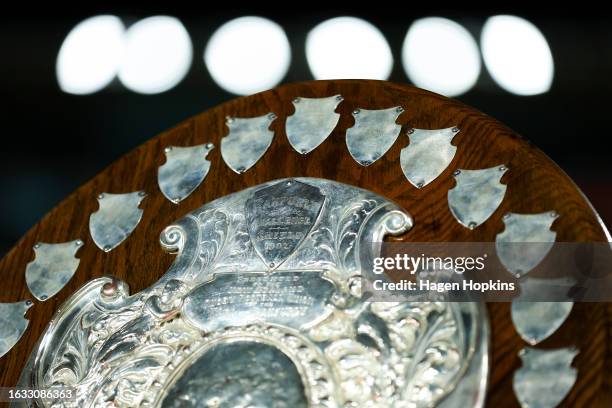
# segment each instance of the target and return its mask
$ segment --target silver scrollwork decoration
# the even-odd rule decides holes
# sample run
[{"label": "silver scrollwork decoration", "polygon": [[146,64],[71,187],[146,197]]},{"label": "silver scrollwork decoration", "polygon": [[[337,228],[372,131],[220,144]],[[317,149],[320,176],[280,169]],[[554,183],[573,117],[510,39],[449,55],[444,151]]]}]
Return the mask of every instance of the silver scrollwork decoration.
[{"label": "silver scrollwork decoration", "polygon": [[371,192],[329,180],[305,178],[272,181],[207,203],[165,229],[159,237],[164,248],[179,255],[168,271],[154,285],[131,297],[126,284],[112,278],[98,278],[85,285],[61,307],[42,337],[22,375],[20,386],[45,388],[53,384],[76,389],[76,399],[54,402],[70,407],[107,405],[124,406],[177,406],[186,400],[197,406],[272,406],[379,407],[400,406],[429,407],[445,400],[458,407],[468,394],[475,401],[482,401],[488,374],[488,331],[484,311],[475,303],[421,302],[371,302],[361,297],[359,286],[362,272],[372,267],[371,260],[379,254],[377,245],[387,234],[402,234],[414,225],[411,216],[395,204]]}]

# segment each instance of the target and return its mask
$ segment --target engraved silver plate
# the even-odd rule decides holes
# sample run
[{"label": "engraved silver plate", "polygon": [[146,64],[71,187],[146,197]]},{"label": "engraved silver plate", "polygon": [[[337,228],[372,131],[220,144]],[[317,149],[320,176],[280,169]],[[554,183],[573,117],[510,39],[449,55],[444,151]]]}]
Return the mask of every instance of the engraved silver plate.
[{"label": "engraved silver plate", "polygon": [[141,201],[147,195],[142,191],[123,194],[116,194],[102,193],[98,195],[99,209],[90,215],[89,227],[92,238],[98,247],[104,251],[108,252],[115,248],[131,234],[142,218],[143,210],[138,207]]},{"label": "engraved silver plate", "polygon": [[286,119],[286,131],[287,137],[292,147],[298,152],[302,154],[307,154],[320,145],[331,133],[336,126],[341,114],[334,112],[338,105],[343,99],[341,95],[336,95],[331,97],[321,98],[308,98],[300,97],[293,100],[293,104],[295,108],[295,113]]},{"label": "engraved silver plate", "polygon": [[191,194],[201,183],[209,172],[210,166],[210,161],[206,160],[206,156],[215,146],[211,143],[188,147],[178,147],[170,146],[165,148],[166,162],[158,170],[158,184],[160,189],[166,198],[172,202],[177,203],[181,201]]},{"label": "engraved silver plate", "polygon": [[571,347],[553,350],[539,350],[531,348],[525,348],[518,354],[523,362],[523,366],[515,372],[513,384],[514,391],[522,408],[554,408],[565,398],[575,383],[577,376],[577,370],[571,367],[572,360],[578,353],[577,349]]},{"label": "engraved silver plate", "polygon": [[420,189],[430,183],[442,173],[449,165],[452,161],[458,148],[450,143],[459,130],[456,126],[450,128],[434,130],[412,129],[408,131],[409,141],[409,145],[401,150],[400,157],[400,163],[404,174],[411,184]]},{"label": "engraved silver plate", "polygon": [[[576,282],[573,278],[569,277],[545,279],[526,277],[519,282],[521,295],[511,303],[511,318],[518,333],[529,344],[534,345],[549,337],[562,325],[569,315],[573,307],[573,302],[569,300],[568,294]],[[557,301],[551,302],[538,302],[526,301],[523,299],[534,299],[544,293]]]},{"label": "engraved silver plate", "polygon": [[32,306],[32,302],[28,300],[14,303],[0,303],[0,358],[6,354],[20,339],[28,326],[29,321],[23,317],[27,310]]},{"label": "engraved silver plate", "polygon": [[33,247],[35,254],[35,259],[27,264],[25,274],[28,287],[30,291],[38,300],[43,301],[53,296],[59,292],[73,276],[79,264],[79,259],[74,256],[83,243],[80,239],[68,242],[57,244],[38,243]]},{"label": "engraved silver plate", "polygon": [[397,118],[404,112],[403,107],[393,107],[388,109],[374,110],[358,109],[353,111],[353,116],[355,120],[354,126],[346,130],[346,143],[350,154],[361,166],[369,166],[385,154],[395,142],[401,130],[401,125],[396,123]]},{"label": "engraved silver plate", "polygon": [[413,226],[411,217],[396,205],[369,191],[322,179],[299,178],[273,181],[212,201],[163,230],[160,240],[164,248],[179,255],[165,275],[151,287],[130,297],[126,283],[110,278],[94,279],[71,297],[55,314],[22,374],[20,385],[41,388],[54,384],[76,388],[77,400],[60,402],[66,406],[179,406],[346,407],[433,406],[445,398],[457,407],[467,400],[478,407],[482,404],[488,371],[488,326],[482,305],[474,303],[414,302],[371,302],[361,297],[361,273],[372,268],[384,236],[402,234]]},{"label": "engraved silver plate", "polygon": [[553,223],[558,216],[556,212],[545,212],[537,214],[524,214],[508,213],[504,215],[503,219],[505,226],[505,230],[496,236],[496,253],[501,262],[507,270],[517,277],[524,276],[540,263],[552,248],[556,238],[556,233],[550,229]]},{"label": "engraved silver plate", "polygon": [[506,166],[502,165],[486,169],[478,170],[455,170],[454,175],[457,183],[455,187],[448,192],[448,200],[449,208],[454,217],[466,228],[474,229],[486,221],[492,215],[502,202],[506,191],[507,186],[501,183],[500,180],[507,170]]},{"label": "engraved silver plate", "polygon": [[226,123],[229,129],[229,134],[221,139],[221,155],[226,164],[234,171],[239,174],[243,173],[252,167],[265,153],[270,146],[275,133],[269,129],[270,125],[277,118],[273,112],[259,117],[247,118],[234,118],[228,117]]}]

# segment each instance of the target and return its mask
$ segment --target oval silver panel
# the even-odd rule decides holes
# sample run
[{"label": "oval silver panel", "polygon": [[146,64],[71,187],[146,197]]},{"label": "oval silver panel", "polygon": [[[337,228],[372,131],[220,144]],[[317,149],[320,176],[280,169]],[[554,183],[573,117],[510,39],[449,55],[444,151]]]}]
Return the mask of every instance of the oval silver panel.
[{"label": "oval silver panel", "polygon": [[292,147],[300,154],[307,154],[323,143],[337,125],[341,114],[334,112],[337,107],[343,100],[341,94],[324,98],[308,98],[300,97],[293,100],[295,111],[293,115],[287,117],[286,122],[286,132],[288,140]]},{"label": "oval silver panel", "polygon": [[33,248],[35,253],[35,259],[27,264],[25,275],[27,284],[30,291],[38,300],[44,301],[50,298],[59,292],[73,276],[77,269],[80,261],[74,256],[83,244],[82,240],[75,240],[69,242],[56,244],[40,243],[36,244]]},{"label": "oval silver panel", "polygon": [[90,215],[89,226],[91,236],[97,246],[104,251],[108,252],[115,248],[131,234],[142,218],[143,210],[137,207],[147,194],[141,191],[123,194],[118,194],[102,193],[98,195],[99,209]]},{"label": "oval silver panel", "polygon": [[210,161],[206,160],[206,156],[215,146],[211,143],[188,147],[180,147],[170,146],[165,148],[166,162],[158,170],[158,184],[160,189],[166,198],[175,204],[178,203],[190,195],[202,182],[208,173],[210,168]]},{"label": "oval silver panel", "polygon": [[450,143],[459,131],[457,127],[450,128],[434,130],[412,129],[408,131],[409,145],[401,150],[400,157],[400,163],[404,174],[410,183],[419,188],[426,186],[439,176],[449,165],[452,161],[456,153],[457,147]]},{"label": "oval silver panel", "polygon": [[259,117],[247,118],[234,118],[228,117],[226,123],[229,129],[229,134],[221,139],[221,155],[226,164],[235,172],[239,174],[243,173],[252,167],[265,153],[270,146],[275,133],[269,129],[270,125],[277,118],[273,112]]},{"label": "oval silver panel", "polygon": [[[412,218],[400,207],[375,193],[325,179],[301,178],[272,181],[211,201],[164,229],[160,238],[163,247],[179,255],[164,276],[148,288],[130,297],[126,284],[111,278],[97,278],[78,291],[58,310],[22,375],[22,385],[42,389],[54,383],[78,390],[73,406],[105,405],[128,406],[173,406],[169,394],[200,407],[225,401],[232,405],[244,397],[267,406],[277,406],[276,392],[292,393],[292,405],[343,407],[349,405],[366,406],[373,401],[382,406],[434,406],[445,398],[457,407],[467,393],[475,401],[482,401],[488,374],[488,326],[483,306],[475,303],[421,302],[371,302],[361,296],[361,273],[372,268],[385,235],[401,235],[413,226]],[[274,375],[258,378],[269,367],[290,368],[289,360],[295,367],[289,383],[255,386],[246,378],[266,381]],[[228,380],[214,371],[239,375]],[[251,353],[243,359],[236,354],[239,349]],[[229,353],[237,358],[219,358]]]},{"label": "oval silver panel", "polygon": [[6,354],[20,339],[28,326],[29,322],[24,316],[27,310],[32,306],[32,302],[28,300],[14,303],[0,303],[0,358]]},{"label": "oval silver panel", "polygon": [[577,376],[577,370],[571,366],[572,359],[578,354],[578,350],[573,347],[550,350],[539,350],[527,347],[518,354],[524,365],[515,372],[513,380],[513,389],[522,408],[554,408],[565,398],[575,383]]},{"label": "oval silver panel", "polygon": [[501,183],[500,180],[507,170],[507,166],[501,165],[481,170],[465,170],[459,169],[454,172],[454,176],[456,180],[456,186],[448,192],[448,202],[450,211],[460,224],[467,228],[474,229],[486,221],[496,210],[503,200],[507,186]]},{"label": "oval silver panel", "polygon": [[401,125],[396,123],[397,118],[404,112],[403,107],[394,107],[386,109],[376,110],[358,109],[354,110],[352,114],[355,120],[354,126],[346,130],[346,142],[349,152],[355,161],[363,166],[368,166],[375,162],[387,152],[395,142],[401,130]]}]

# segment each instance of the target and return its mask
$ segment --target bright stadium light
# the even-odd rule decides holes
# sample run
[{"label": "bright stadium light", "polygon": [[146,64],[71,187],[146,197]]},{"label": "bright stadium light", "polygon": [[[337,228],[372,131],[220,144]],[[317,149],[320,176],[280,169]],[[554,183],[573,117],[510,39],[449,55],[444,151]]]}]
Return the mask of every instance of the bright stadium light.
[{"label": "bright stadium light", "polygon": [[74,94],[90,94],[101,90],[111,82],[117,73],[125,48],[124,33],[125,29],[123,24],[118,17],[110,15],[101,15],[89,18],[76,25],[66,37],[59,51],[56,63],[56,74],[59,86],[64,92]]},{"label": "bright stadium light", "polygon": [[126,52],[119,71],[119,79],[127,88],[135,92],[146,94],[154,94],[163,92],[172,88],[184,78],[191,65],[193,53],[191,40],[187,31],[183,25],[178,19],[168,16],[154,16],[142,20],[129,27],[126,34]]},{"label": "bright stadium light", "polygon": [[407,75],[416,86],[448,96],[455,96],[465,93],[475,85],[480,73],[481,68],[480,55],[477,43],[470,33],[461,25],[449,19],[437,17],[430,17],[417,20],[412,24],[407,33],[402,47],[402,63]]},{"label": "bright stadium light", "polygon": [[534,95],[547,92],[552,85],[554,74],[554,64],[551,51],[545,37],[537,27],[530,22],[522,18],[508,15],[498,15],[488,19],[483,27],[481,38],[482,55],[486,66],[493,79],[505,90],[518,95]]},{"label": "bright stadium light", "polygon": [[307,36],[306,43],[306,55],[308,64],[315,79],[388,79],[393,66],[393,58],[390,47],[382,33],[372,24],[362,19],[351,17],[339,17],[322,22],[311,30]]},{"label": "bright stadium light", "polygon": [[210,39],[204,52],[204,62],[213,79],[220,87],[229,92],[240,95],[246,95],[269,89],[280,83],[285,76],[289,68],[291,60],[291,48],[287,37],[281,26],[274,22],[264,18],[252,16],[246,16],[229,21],[216,30]]}]

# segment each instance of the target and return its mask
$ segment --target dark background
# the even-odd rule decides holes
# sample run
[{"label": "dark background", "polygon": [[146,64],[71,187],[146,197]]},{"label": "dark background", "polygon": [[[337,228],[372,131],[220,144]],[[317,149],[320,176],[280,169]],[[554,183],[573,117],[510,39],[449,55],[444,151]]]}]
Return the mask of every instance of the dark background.
[{"label": "dark background", "polygon": [[[313,79],[304,56],[304,42],[309,29],[329,18],[346,15],[363,18],[377,26],[384,34],[392,49],[395,65],[389,81],[410,83],[401,65],[401,47],[405,34],[414,19],[435,15],[450,18],[465,26],[478,41],[482,26],[489,16],[497,14],[514,14],[528,19],[543,32],[551,49],[555,65],[555,76],[551,91],[542,95],[525,97],[511,94],[494,83],[483,65],[478,83],[472,90],[457,98],[503,122],[530,140],[560,165],[576,182],[589,198],[608,226],[612,224],[612,190],[609,147],[611,121],[610,98],[612,87],[612,16],[590,11],[590,15],[538,12],[528,9],[491,9],[469,10],[451,9],[361,10],[341,9],[319,12],[294,8],[290,10],[258,10],[242,8],[203,11],[177,5],[166,7],[113,5],[108,3],[103,7],[83,7],[58,13],[56,8],[43,12],[38,7],[36,14],[23,10],[12,16],[0,17],[0,49],[3,54],[0,70],[0,87],[4,103],[1,126],[3,145],[0,156],[0,256],[49,210],[76,188],[123,154],[164,130],[193,115],[234,97],[217,86],[204,66],[202,55],[205,45],[215,29],[230,19],[245,15],[258,15],[272,19],[284,27],[292,47],[291,67],[283,83]],[[113,14],[122,18],[126,26],[143,18],[159,14],[171,15],[180,19],[188,30],[194,47],[193,63],[189,73],[175,88],[157,95],[142,95],[131,92],[116,81],[100,92],[82,96],[63,93],[57,84],[55,69],[57,53],[65,37],[74,26],[84,19],[97,14]]]}]

